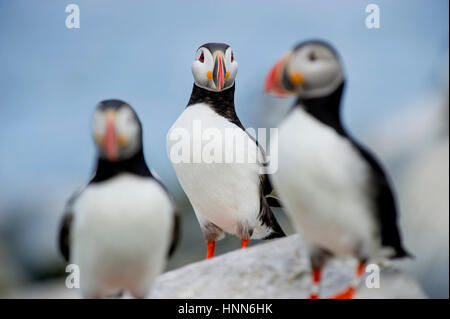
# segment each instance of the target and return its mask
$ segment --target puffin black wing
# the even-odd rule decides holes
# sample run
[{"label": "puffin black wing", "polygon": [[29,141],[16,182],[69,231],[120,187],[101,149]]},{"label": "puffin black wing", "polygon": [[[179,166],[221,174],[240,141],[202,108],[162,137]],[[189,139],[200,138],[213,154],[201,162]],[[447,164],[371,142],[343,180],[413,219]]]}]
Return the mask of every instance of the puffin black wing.
[{"label": "puffin black wing", "polygon": [[[270,207],[282,207],[282,206],[277,197],[267,174],[259,174],[260,182],[260,212],[258,217],[262,224],[272,229],[272,233],[264,239],[269,239],[282,237],[286,236],[280,225],[278,223]],[[250,139],[254,141],[260,153],[260,165],[264,168],[268,166],[264,149],[262,148],[257,139],[250,134],[245,129],[235,113],[232,107],[233,112],[225,117],[244,131],[248,135]]]},{"label": "puffin black wing", "polygon": [[282,207],[282,206],[279,200],[267,174],[266,175],[265,173],[263,181],[262,179],[263,194],[266,198],[267,202],[270,207]]},{"label": "puffin black wing", "polygon": [[352,143],[372,169],[371,184],[374,187],[373,192],[376,216],[380,231],[382,246],[387,247],[392,247],[395,251],[393,258],[407,257],[412,257],[412,255],[403,248],[398,226],[397,208],[390,184],[381,166],[372,154],[367,150],[349,137]]},{"label": "puffin black wing", "polygon": [[172,237],[170,246],[168,256],[171,257],[175,251],[178,245],[179,240],[180,236],[180,217],[179,215],[175,210],[174,215],[174,219],[173,226]]},{"label": "puffin black wing", "polygon": [[[286,236],[284,232],[275,217],[270,207],[269,201],[270,197],[266,197],[265,192],[267,191],[265,188],[266,185],[271,185],[270,182],[267,184],[268,178],[267,175],[260,175],[260,210],[258,218],[261,222],[261,224],[271,229],[273,231],[266,237],[262,239],[266,239],[264,240],[270,239],[284,237]],[[269,194],[272,192],[271,190]]]},{"label": "puffin black wing", "polygon": [[75,192],[70,198],[67,203],[60,227],[59,236],[59,246],[60,252],[66,261],[69,261],[70,257],[70,234],[73,218],[73,212],[72,208],[74,203],[84,189],[84,187]]},{"label": "puffin black wing", "polygon": [[[271,207],[282,207],[281,203],[280,203],[278,198],[276,197],[276,193],[270,181],[268,174],[261,174],[260,177],[261,188],[262,192],[261,193],[266,199],[267,204]],[[251,135],[245,130],[239,121],[239,126],[246,132],[250,139],[255,142],[259,150],[261,157],[261,164],[265,169],[268,165],[264,149],[262,147],[259,143],[257,139]]]},{"label": "puffin black wing", "polygon": [[70,257],[70,232],[71,226],[73,219],[73,214],[70,210],[69,212],[65,213],[60,227],[59,238],[59,246],[60,252],[66,261],[69,261]]},{"label": "puffin black wing", "polygon": [[159,184],[164,191],[168,197],[174,208],[173,217],[173,225],[172,232],[171,241],[168,253],[168,257],[171,257],[175,251],[178,245],[180,237],[180,231],[181,227],[180,222],[180,216],[177,210],[176,209],[176,203],[172,195],[161,181],[159,176],[153,170],[149,169],[150,176]]}]

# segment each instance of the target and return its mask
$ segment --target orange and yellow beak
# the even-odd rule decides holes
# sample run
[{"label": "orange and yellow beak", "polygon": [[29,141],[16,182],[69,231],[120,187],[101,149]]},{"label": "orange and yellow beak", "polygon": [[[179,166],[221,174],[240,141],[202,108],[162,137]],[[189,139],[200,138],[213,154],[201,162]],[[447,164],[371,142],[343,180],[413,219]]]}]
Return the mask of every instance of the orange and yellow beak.
[{"label": "orange and yellow beak", "polygon": [[105,117],[106,123],[104,135],[94,134],[94,139],[96,144],[104,150],[106,157],[109,161],[114,161],[118,160],[119,154],[119,146],[122,146],[122,144],[127,144],[124,138],[120,136],[117,136],[116,131],[115,125],[116,117],[116,113],[113,111],[108,111],[105,113]]},{"label": "orange and yellow beak", "polygon": [[224,60],[224,56],[221,52],[217,52],[215,55],[214,60],[214,66],[212,74],[212,80],[214,81],[217,91],[221,91],[224,87],[225,85],[225,81],[228,77],[228,73],[225,66]]},{"label": "orange and yellow beak", "polygon": [[303,77],[300,73],[296,72],[289,73],[286,69],[286,64],[290,56],[290,53],[281,59],[271,68],[266,77],[265,82],[265,87],[264,89],[265,93],[271,94],[282,97],[295,93],[297,87],[303,83],[304,81]]},{"label": "orange and yellow beak", "polygon": [[109,110],[104,113],[106,125],[103,134],[94,134],[94,140],[97,145],[104,150],[105,155],[108,161],[114,162],[119,159],[120,148],[124,147],[128,144],[128,140],[126,136],[117,133],[116,124],[116,112],[113,110]]},{"label": "orange and yellow beak", "polygon": [[116,161],[118,158],[118,144],[116,131],[115,126],[115,116],[116,116],[115,112],[111,111],[110,111],[106,113],[106,121],[105,140],[104,147],[107,159],[110,161]]}]

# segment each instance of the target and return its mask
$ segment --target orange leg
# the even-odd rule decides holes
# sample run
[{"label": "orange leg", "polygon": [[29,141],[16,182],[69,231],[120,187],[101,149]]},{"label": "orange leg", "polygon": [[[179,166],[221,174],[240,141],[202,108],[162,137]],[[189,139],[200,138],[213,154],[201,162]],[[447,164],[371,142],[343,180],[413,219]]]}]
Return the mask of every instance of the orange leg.
[{"label": "orange leg", "polygon": [[365,271],[365,268],[366,266],[364,262],[359,262],[356,273],[356,278],[359,280],[363,275]]},{"label": "orange leg", "polygon": [[312,271],[312,287],[309,299],[319,299],[319,294],[321,275],[321,269],[319,268],[314,268]]},{"label": "orange leg", "polygon": [[343,291],[331,297],[330,299],[353,299],[358,285],[360,280],[364,273],[365,269],[365,264],[364,262],[360,262],[357,267],[355,281],[351,284]]},{"label": "orange leg", "polygon": [[241,239],[241,245],[242,249],[246,248],[249,244],[250,240],[248,239]]},{"label": "orange leg", "polygon": [[206,259],[210,259],[210,258],[214,257],[215,243],[215,241],[207,241],[207,254]]}]

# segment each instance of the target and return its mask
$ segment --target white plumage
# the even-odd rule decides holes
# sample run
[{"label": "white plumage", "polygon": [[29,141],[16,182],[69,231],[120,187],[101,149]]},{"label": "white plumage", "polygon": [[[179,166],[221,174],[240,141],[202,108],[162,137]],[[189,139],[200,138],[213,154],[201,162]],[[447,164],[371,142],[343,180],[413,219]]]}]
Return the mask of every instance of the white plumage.
[{"label": "white plumage", "polygon": [[280,197],[298,228],[312,244],[325,248],[335,253],[345,255],[352,255],[359,250],[364,256],[374,256],[380,244],[374,238],[376,221],[373,220],[374,213],[370,197],[370,169],[357,150],[348,140],[341,136],[332,128],[325,125],[307,113],[300,107],[295,107],[279,128],[279,169],[272,177],[274,185],[278,192]]},{"label": "white plumage", "polygon": [[165,265],[172,233],[174,216],[174,208],[166,192],[158,182],[151,178],[142,177],[126,173],[122,173],[104,182],[88,185],[75,201],[73,205],[73,214],[74,218],[71,234],[71,263],[77,264],[80,268],[80,279],[82,291],[85,297],[102,297],[115,292],[120,289],[127,289],[136,297],[144,297],[148,291],[154,279],[163,269]]},{"label": "white plumage", "polygon": [[[237,228],[240,224],[246,224],[254,230],[252,238],[257,239],[266,237],[271,231],[260,224],[257,218],[260,211],[260,178],[259,180],[261,154],[256,144],[247,133],[224,117],[220,116],[205,103],[200,103],[188,106],[170,129],[167,138],[167,150],[177,176],[195,211],[200,224],[204,225],[208,220],[225,231],[232,234],[236,234]],[[202,151],[207,144],[212,148],[223,149],[223,160],[228,154],[241,155],[239,151],[246,151],[244,163],[193,163],[195,149],[194,144],[201,145]],[[190,139],[189,159],[191,163],[176,163],[170,154],[177,148],[180,130],[187,133]],[[222,139],[203,140],[201,135],[212,129],[217,131]],[[233,130],[236,138],[233,143],[225,142],[226,129]],[[201,124],[201,134],[196,133],[194,127],[194,120]],[[244,150],[240,149],[239,139],[245,141]]]}]

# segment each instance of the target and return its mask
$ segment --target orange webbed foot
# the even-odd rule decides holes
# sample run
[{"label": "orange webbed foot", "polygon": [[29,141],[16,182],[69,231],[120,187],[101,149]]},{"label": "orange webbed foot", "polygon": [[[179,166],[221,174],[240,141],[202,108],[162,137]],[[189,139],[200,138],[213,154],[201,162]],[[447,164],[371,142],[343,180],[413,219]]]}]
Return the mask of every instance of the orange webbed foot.
[{"label": "orange webbed foot", "polygon": [[347,287],[345,290],[331,297],[330,299],[353,299],[355,295],[356,291],[356,287],[357,287],[361,279],[364,274],[365,268],[365,263],[364,261],[360,261],[357,267],[356,271],[355,282]]},{"label": "orange webbed foot", "polygon": [[348,286],[345,290],[329,298],[332,299],[353,299],[355,295],[356,290],[355,287],[351,286]]}]

